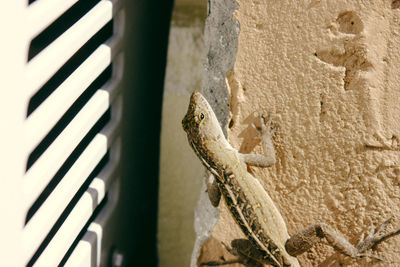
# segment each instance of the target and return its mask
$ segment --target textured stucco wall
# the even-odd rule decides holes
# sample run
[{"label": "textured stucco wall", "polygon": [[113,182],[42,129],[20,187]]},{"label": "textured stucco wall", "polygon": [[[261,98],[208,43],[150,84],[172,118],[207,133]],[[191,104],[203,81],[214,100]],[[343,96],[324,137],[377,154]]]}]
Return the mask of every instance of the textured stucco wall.
[{"label": "textured stucco wall", "polygon": [[[219,115],[223,125],[229,125],[227,133],[231,144],[243,153],[262,153],[256,131],[251,128],[251,123],[256,121],[256,112],[272,113],[276,130],[274,141],[277,154],[277,163],[270,169],[250,168],[272,198],[286,221],[290,235],[315,222],[326,222],[347,236],[352,243],[356,243],[363,232],[368,232],[372,223],[379,224],[393,215],[392,229],[400,225],[400,106],[400,16],[399,1],[371,1],[305,0],[299,1],[249,0],[211,0],[205,33],[207,60],[205,68],[204,89],[209,100],[217,99],[223,104],[215,105],[219,114],[230,114],[230,118]],[[334,252],[332,248],[322,244],[298,257],[303,266],[400,266],[400,236],[383,242],[372,252],[384,258],[385,262],[379,263],[370,259],[351,260]],[[222,255],[228,257],[221,244],[242,236],[223,203],[219,207],[220,217],[213,231],[211,239],[202,247],[198,262],[219,259]],[[227,59],[235,60],[230,70],[218,69],[219,64],[224,65]],[[236,18],[238,25],[231,23],[225,30],[220,30],[224,22]],[[233,38],[239,29],[238,24],[241,28],[238,37]]]}]

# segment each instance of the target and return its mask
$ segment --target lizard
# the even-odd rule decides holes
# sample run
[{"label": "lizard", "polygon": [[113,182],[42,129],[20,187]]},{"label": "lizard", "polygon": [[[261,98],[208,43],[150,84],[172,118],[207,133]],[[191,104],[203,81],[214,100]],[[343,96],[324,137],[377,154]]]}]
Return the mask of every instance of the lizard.
[{"label": "lizard", "polygon": [[385,234],[384,233],[392,218],[387,220],[377,229],[372,225],[370,233],[365,238],[363,233],[358,244],[354,246],[340,233],[327,224],[322,222],[316,223],[300,231],[293,236],[289,236],[285,222],[282,216],[272,200],[261,184],[247,169],[247,165],[262,167],[272,166],[276,161],[272,137],[272,131],[271,116],[267,122],[263,115],[260,115],[261,127],[255,127],[259,132],[263,149],[264,155],[250,154],[243,154],[233,148],[225,137],[221,127],[210,105],[201,93],[195,91],[191,96],[187,112],[182,121],[182,126],[187,135],[188,141],[195,153],[214,179],[213,183],[207,183],[209,197],[212,204],[217,208],[222,194],[233,218],[247,238],[233,240],[230,247],[224,244],[227,250],[238,257],[235,261],[214,261],[200,264],[211,266],[223,265],[236,262],[246,265],[251,263],[258,266],[270,265],[282,267],[291,266],[296,267],[300,266],[296,256],[302,254],[323,238],[337,251],[352,258],[370,257],[382,260],[378,255],[365,253],[367,250],[374,247],[381,242],[400,233],[400,228]]}]

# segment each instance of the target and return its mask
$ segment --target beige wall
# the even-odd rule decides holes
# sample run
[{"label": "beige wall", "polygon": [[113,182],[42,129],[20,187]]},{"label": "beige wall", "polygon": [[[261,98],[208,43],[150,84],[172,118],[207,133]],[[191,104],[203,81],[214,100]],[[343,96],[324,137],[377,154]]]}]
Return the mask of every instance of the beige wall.
[{"label": "beige wall", "polygon": [[[324,0],[280,1],[270,0],[258,1],[238,0],[238,9],[231,15],[239,21],[240,29],[233,69],[215,77],[226,80],[229,99],[232,122],[228,132],[230,143],[242,153],[261,153],[259,141],[255,139],[257,134],[249,125],[256,120],[256,112],[272,113],[276,130],[274,142],[277,153],[277,163],[270,169],[250,168],[261,182],[286,220],[290,235],[315,222],[326,222],[346,235],[352,243],[356,243],[363,232],[368,234],[371,224],[379,224],[393,215],[392,229],[400,226],[400,107],[400,10],[395,1],[352,1]],[[327,245],[319,245],[298,258],[303,266],[400,266],[400,237],[396,237],[382,243],[372,252],[384,258],[386,262],[380,263],[367,259],[351,260],[336,253]],[[223,254],[221,241],[227,242],[242,235],[222,203],[220,207],[221,217],[214,229],[213,238],[203,249],[201,258],[209,260],[213,257],[217,259]],[[219,32],[219,38],[210,38],[206,35],[206,47],[219,46],[232,32]],[[217,5],[217,1],[211,1],[211,5]],[[230,16],[225,13],[216,16]],[[209,247],[222,249],[218,251]]]},{"label": "beige wall", "polygon": [[[219,208],[219,219],[214,228],[214,223],[218,216],[212,209],[201,186],[203,178],[203,168],[188,145],[180,124],[187,107],[189,95],[194,90],[202,91],[212,103],[219,119],[226,128],[230,143],[242,153],[262,153],[255,132],[250,126],[256,119],[256,112],[272,113],[276,130],[274,141],[278,162],[270,169],[251,168],[273,200],[285,219],[290,235],[315,222],[326,222],[344,234],[352,243],[356,243],[363,232],[368,233],[371,224],[379,224],[389,217],[394,217],[390,229],[400,226],[400,106],[400,11],[398,1],[375,1],[307,0],[295,1],[253,0],[211,0],[203,42],[203,25],[206,9],[204,0],[199,8],[197,1],[176,1],[171,30],[163,109],[160,185],[159,226],[159,244],[160,266],[188,266],[194,243],[192,266],[198,261],[232,257],[220,244],[242,236],[223,203]],[[323,243],[298,257],[303,266],[400,266],[400,236],[381,243],[373,253],[385,258],[385,262],[379,263],[370,259],[352,260],[337,253]],[[210,236],[212,230],[211,237],[200,249],[199,245]],[[196,223],[196,235],[193,227]]]}]

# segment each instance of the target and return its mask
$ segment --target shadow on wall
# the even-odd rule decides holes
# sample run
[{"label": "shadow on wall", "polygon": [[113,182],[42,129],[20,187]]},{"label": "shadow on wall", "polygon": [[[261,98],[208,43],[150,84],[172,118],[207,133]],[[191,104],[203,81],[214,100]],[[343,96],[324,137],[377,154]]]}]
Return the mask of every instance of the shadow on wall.
[{"label": "shadow on wall", "polygon": [[114,218],[117,223],[115,229],[118,241],[117,248],[124,253],[126,266],[157,266],[156,235],[159,157],[159,145],[162,98],[166,61],[168,37],[173,1],[169,0],[158,1],[154,0],[125,0],[126,12],[125,75],[124,82],[123,102],[124,106],[122,132],[122,145],[121,190],[119,206]]}]

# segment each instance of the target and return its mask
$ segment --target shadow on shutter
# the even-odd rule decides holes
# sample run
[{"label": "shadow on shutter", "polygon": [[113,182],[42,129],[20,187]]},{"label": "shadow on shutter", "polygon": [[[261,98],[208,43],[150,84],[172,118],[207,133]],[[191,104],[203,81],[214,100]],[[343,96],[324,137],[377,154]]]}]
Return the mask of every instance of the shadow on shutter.
[{"label": "shadow on shutter", "polygon": [[99,266],[100,260],[103,226],[111,214],[118,198],[120,149],[119,138],[122,102],[119,96],[123,71],[123,56],[121,50],[121,45],[124,27],[124,11],[119,0],[73,0],[69,1],[55,0],[30,0],[27,8],[28,18],[28,31],[31,37],[26,67],[28,81],[26,91],[28,96],[25,125],[27,159],[23,185],[24,197],[24,206],[26,210],[25,226],[23,230],[24,261],[27,266],[56,266],[61,264],[71,266]]}]

